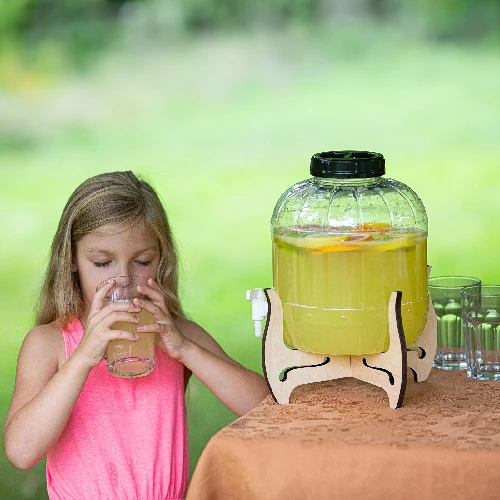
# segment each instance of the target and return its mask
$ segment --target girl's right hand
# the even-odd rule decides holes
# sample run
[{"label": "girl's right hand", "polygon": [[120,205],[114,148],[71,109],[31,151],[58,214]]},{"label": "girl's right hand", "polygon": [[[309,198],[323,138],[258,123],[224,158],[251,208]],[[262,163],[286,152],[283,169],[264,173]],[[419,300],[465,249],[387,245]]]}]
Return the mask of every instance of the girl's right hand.
[{"label": "girl's right hand", "polygon": [[132,313],[140,313],[140,308],[135,306],[132,301],[122,302],[111,302],[104,305],[105,298],[108,292],[115,286],[115,282],[111,281],[99,289],[94,296],[89,313],[85,330],[81,341],[79,345],[72,354],[77,356],[86,364],[91,368],[97,366],[102,361],[108,344],[111,340],[122,339],[131,341],[135,341],[139,339],[139,335],[122,330],[112,330],[111,327],[117,322],[129,322],[136,325],[140,322],[139,318]]}]

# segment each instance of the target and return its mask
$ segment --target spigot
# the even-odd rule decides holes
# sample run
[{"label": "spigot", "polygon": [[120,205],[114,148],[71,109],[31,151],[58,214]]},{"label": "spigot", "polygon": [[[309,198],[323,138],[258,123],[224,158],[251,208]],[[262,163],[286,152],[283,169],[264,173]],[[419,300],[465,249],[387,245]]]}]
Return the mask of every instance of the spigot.
[{"label": "spigot", "polygon": [[252,301],[252,318],[254,322],[255,330],[255,337],[262,337],[262,322],[265,317],[267,317],[268,311],[268,304],[266,296],[261,288],[255,288],[257,289],[247,290],[246,295],[246,301]]}]

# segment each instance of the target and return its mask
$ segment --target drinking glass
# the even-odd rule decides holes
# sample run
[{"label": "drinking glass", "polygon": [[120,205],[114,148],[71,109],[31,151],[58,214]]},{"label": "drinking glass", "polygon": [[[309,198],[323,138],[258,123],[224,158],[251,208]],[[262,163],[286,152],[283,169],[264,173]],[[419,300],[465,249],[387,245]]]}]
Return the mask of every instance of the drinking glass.
[{"label": "drinking glass", "polygon": [[[141,309],[141,311],[133,314],[142,320],[138,324],[120,321],[114,324],[111,329],[128,331],[139,335],[139,339],[135,341],[120,339],[110,341],[107,348],[105,357],[109,370],[114,376],[128,378],[138,377],[148,375],[155,367],[155,332],[137,332],[137,326],[151,324],[157,322],[152,314],[145,309]],[[120,301],[131,301],[136,297],[145,300],[151,300],[146,296],[139,293],[137,287],[141,285],[147,285],[148,278],[136,276],[117,276],[104,281],[98,285],[97,290],[112,280],[115,281],[115,285],[108,293],[106,298],[109,302]]]},{"label": "drinking glass", "polygon": [[433,366],[440,369],[449,370],[465,370],[467,366],[465,348],[462,317],[461,298],[460,293],[463,287],[471,286],[479,292],[482,281],[474,277],[458,276],[442,276],[429,278],[429,291],[437,317],[437,347]]},{"label": "drinking glass", "polygon": [[483,285],[479,290],[475,287],[463,287],[461,294],[467,361],[467,376],[481,380],[500,380],[500,285]]}]

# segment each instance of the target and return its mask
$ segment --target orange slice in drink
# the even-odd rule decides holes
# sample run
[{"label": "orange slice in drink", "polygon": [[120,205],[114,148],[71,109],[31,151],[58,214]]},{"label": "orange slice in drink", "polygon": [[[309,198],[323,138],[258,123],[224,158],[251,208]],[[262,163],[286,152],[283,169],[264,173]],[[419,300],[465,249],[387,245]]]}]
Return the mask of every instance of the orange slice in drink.
[{"label": "orange slice in drink", "polygon": [[370,241],[373,239],[371,235],[362,234],[356,235],[349,235],[340,241],[333,245],[328,245],[311,251],[314,253],[325,252],[341,252],[357,250],[363,247],[359,243]]},{"label": "orange slice in drink", "polygon": [[372,230],[381,231],[386,231],[390,229],[391,225],[387,223],[369,222],[365,222],[362,227],[362,231],[374,231]]},{"label": "orange slice in drink", "polygon": [[351,241],[362,242],[369,241],[373,239],[372,235],[366,234],[361,234],[357,235],[350,235],[349,240],[347,241]]}]

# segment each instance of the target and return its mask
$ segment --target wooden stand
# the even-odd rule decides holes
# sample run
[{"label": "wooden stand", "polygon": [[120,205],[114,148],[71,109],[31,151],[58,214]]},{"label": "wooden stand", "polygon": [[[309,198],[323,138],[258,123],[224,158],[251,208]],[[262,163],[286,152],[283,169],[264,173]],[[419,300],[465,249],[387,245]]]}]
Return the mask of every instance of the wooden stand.
[{"label": "wooden stand", "polygon": [[288,404],[292,390],[299,385],[347,377],[354,377],[382,388],[388,393],[390,408],[398,408],[402,406],[407,382],[407,367],[413,372],[415,381],[420,382],[426,380],[431,370],[436,350],[437,322],[432,302],[429,297],[429,307],[426,325],[421,335],[413,345],[407,347],[401,319],[401,292],[393,292],[389,300],[388,309],[390,340],[389,350],[383,353],[364,355],[329,355],[304,352],[286,347],[283,341],[283,313],[281,300],[276,291],[272,289],[264,289],[268,302],[268,319],[263,338],[263,370],[272,395],[279,404]]}]

